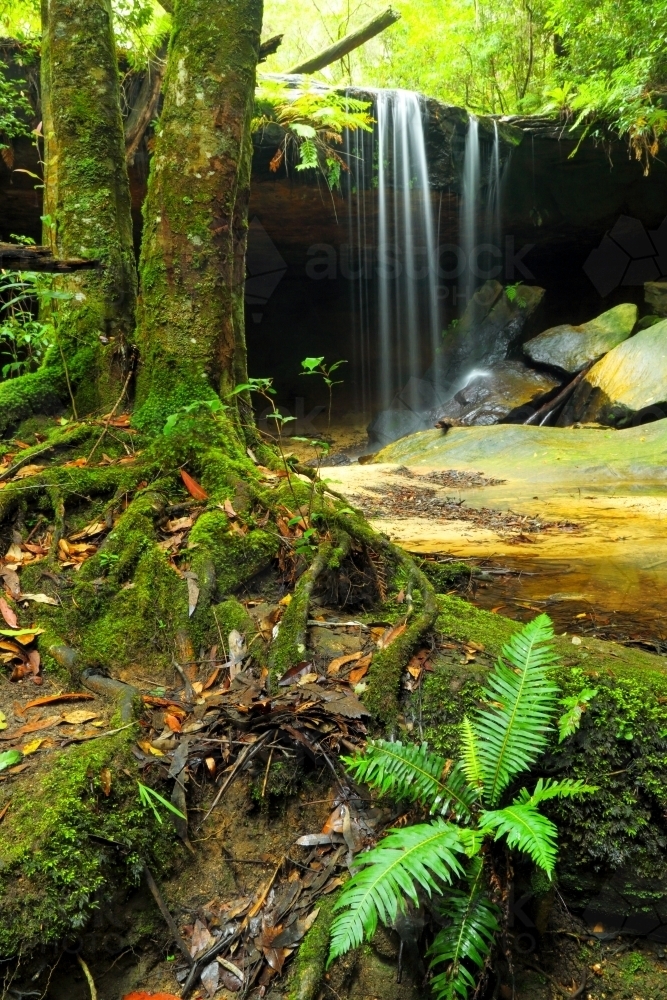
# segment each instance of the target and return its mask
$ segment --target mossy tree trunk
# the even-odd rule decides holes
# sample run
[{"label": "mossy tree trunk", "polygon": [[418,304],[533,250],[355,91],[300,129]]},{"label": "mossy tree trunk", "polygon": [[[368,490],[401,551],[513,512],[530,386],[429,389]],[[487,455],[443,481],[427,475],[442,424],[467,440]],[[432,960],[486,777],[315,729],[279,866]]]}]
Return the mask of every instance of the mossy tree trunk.
[{"label": "mossy tree trunk", "polygon": [[144,236],[140,269],[142,286],[137,335],[141,358],[137,395],[139,426],[154,428],[183,404],[229,391],[246,373],[243,296],[251,153],[251,124],[263,5],[262,0],[223,0],[213,5],[206,0],[181,0],[175,10],[164,96],[144,211]]},{"label": "mossy tree trunk", "polygon": [[42,62],[43,125],[45,144],[45,237],[59,257],[84,256],[101,260],[99,270],[79,272],[59,283],[75,296],[64,306],[59,336],[64,354],[71,358],[83,349],[91,353],[94,369],[79,385],[79,408],[82,412],[110,405],[118,397],[134,333],[137,278],[132,236],[131,206],[120,105],[119,81],[110,0],[42,0],[43,39]]}]

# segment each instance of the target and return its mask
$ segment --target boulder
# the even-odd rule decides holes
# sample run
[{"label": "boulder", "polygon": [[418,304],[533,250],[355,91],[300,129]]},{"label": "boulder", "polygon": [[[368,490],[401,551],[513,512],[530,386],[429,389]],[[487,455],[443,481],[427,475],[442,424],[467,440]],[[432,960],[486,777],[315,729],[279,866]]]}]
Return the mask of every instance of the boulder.
[{"label": "boulder", "polygon": [[645,294],[645,300],[648,305],[652,307],[654,313],[662,317],[667,317],[667,281],[660,281],[658,282],[648,282],[644,284]]},{"label": "boulder", "polygon": [[523,349],[526,355],[533,361],[574,375],[591,362],[596,360],[630,337],[637,321],[638,310],[635,304],[621,304],[586,323],[576,327],[568,324],[559,325],[544,332],[524,344]]},{"label": "boulder", "polygon": [[442,420],[455,421],[458,426],[489,425],[505,420],[512,422],[522,422],[536,410],[547,395],[559,387],[560,383],[550,375],[535,371],[518,361],[503,361],[478,371],[473,372],[466,385],[441,407],[433,412],[432,425]]},{"label": "boulder", "polygon": [[539,306],[545,293],[541,287],[520,285],[513,289],[513,293],[510,297],[497,281],[487,281],[473,296],[460,320],[445,333],[442,346],[435,361],[424,377],[442,389],[446,387],[451,395],[467,383],[471,370],[492,365],[509,357],[511,352],[520,344],[527,323]]},{"label": "boulder", "polygon": [[620,344],[603,357],[587,374],[566,405],[558,421],[558,426],[566,426],[576,422],[622,427],[667,417],[667,320],[663,320]]}]

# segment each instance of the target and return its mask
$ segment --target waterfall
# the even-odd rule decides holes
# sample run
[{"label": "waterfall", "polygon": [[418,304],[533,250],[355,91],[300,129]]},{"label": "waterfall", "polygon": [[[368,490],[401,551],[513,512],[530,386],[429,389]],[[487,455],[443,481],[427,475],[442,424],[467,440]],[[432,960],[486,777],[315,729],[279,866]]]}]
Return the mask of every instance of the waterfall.
[{"label": "waterfall", "polygon": [[[383,410],[388,408],[399,394],[407,405],[419,388],[417,384],[432,361],[440,340],[440,319],[437,292],[437,254],[421,100],[416,93],[401,90],[375,91],[375,126],[373,136],[349,138],[350,165],[350,256],[357,263],[350,276],[361,270],[362,247],[367,247],[369,238],[378,249],[374,270],[376,302],[369,302],[367,282],[353,280],[353,302],[355,329],[361,339],[358,350],[367,357],[371,397],[367,402]],[[377,339],[368,336],[374,314]],[[375,209],[376,227],[369,223],[371,203]]]},{"label": "waterfall", "polygon": [[474,251],[478,244],[477,222],[479,210],[481,178],[481,164],[479,130],[477,117],[470,115],[466,137],[460,208],[460,238],[462,255],[461,266],[462,272],[459,284],[459,292],[463,307],[469,302],[476,288],[477,280],[474,270]]},{"label": "waterfall", "polygon": [[498,123],[494,119],[494,139],[490,161],[487,191],[487,202],[485,226],[485,241],[494,246],[500,248],[502,236],[501,207],[501,187],[500,146]]}]

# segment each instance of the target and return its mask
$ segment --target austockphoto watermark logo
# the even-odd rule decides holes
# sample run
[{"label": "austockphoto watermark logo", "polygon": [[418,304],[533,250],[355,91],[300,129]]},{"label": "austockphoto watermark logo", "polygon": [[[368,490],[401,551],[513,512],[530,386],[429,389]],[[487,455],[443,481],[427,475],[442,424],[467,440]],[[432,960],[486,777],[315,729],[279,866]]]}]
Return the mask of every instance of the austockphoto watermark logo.
[{"label": "austockphoto watermark logo", "polygon": [[605,297],[618,288],[642,286],[647,282],[655,281],[667,275],[667,216],[657,230],[647,230],[642,222],[632,217],[621,216],[610,231],[603,238],[598,248],[591,252],[584,264],[584,271],[600,295]]},{"label": "austockphoto watermark logo", "polygon": [[485,242],[467,250],[457,244],[445,243],[431,249],[425,246],[414,246],[409,253],[405,249],[389,243],[373,247],[358,248],[345,243],[337,247],[326,243],[314,243],[306,252],[306,276],[315,281],[344,279],[351,281],[378,280],[396,281],[407,280],[417,282],[435,278],[441,282],[455,282],[470,276],[477,280],[504,279],[510,281],[535,278],[524,259],[536,245],[528,243],[518,248],[514,236],[507,236],[501,245]]}]

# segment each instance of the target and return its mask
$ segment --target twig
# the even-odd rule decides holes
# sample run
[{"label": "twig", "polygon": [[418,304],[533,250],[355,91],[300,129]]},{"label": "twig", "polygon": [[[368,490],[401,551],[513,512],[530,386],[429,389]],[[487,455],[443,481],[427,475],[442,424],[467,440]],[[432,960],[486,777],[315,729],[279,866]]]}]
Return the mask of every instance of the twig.
[{"label": "twig", "polygon": [[87,980],[91,996],[91,1000],[97,1000],[97,993],[94,981],[91,973],[86,963],[79,953],[77,956],[77,960]]},{"label": "twig", "polygon": [[175,942],[187,961],[191,966],[195,963],[185,942],[181,936],[177,926],[161,894],[153,876],[148,866],[144,864],[144,872],[149,889],[172,935]]},{"label": "twig", "polygon": [[184,682],[186,702],[193,703],[196,701],[196,695],[191,682],[180,665],[174,657],[172,663]]},{"label": "twig", "polygon": [[534,413],[524,421],[524,425],[532,425],[539,424],[555,411],[559,407],[567,401],[576,388],[583,380],[586,375],[594,365],[595,361],[591,361],[575,377],[556,397],[541,407]]},{"label": "twig", "polygon": [[252,758],[266,742],[269,737],[273,735],[270,729],[256,742],[248,746],[246,750],[240,754],[232,770],[222,785],[208,811],[199,824],[198,829],[206,822],[214,808],[217,806],[221,798],[237,776],[243,766],[252,759]]},{"label": "twig", "polygon": [[242,927],[246,927],[252,919],[261,909],[272,887],[279,872],[285,861],[285,856],[283,856],[276,867],[269,881],[261,893],[259,897],[244,919]]},{"label": "twig", "polygon": [[104,427],[99,437],[95,443],[86,461],[89,464],[95,452],[105,436],[112,420],[125,395],[128,386],[134,370],[133,366],[131,365],[120,395],[108,417]]},{"label": "twig", "polygon": [[268,779],[274,751],[274,749],[272,746],[269,756],[265,773],[264,778],[261,794],[261,798],[263,799],[265,795]]},{"label": "twig", "polygon": [[78,415],[70,380],[69,373],[64,353],[61,344],[59,343],[59,349],[64,369],[68,390],[70,397],[74,419],[78,421]]}]

